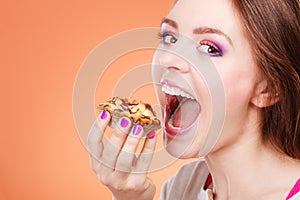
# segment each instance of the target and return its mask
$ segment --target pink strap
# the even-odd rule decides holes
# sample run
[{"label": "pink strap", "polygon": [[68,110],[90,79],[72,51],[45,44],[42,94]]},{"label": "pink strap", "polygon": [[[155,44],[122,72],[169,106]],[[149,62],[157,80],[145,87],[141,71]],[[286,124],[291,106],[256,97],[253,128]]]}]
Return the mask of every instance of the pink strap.
[{"label": "pink strap", "polygon": [[287,198],[285,199],[288,200],[292,197],[297,193],[300,191],[300,179],[298,179],[298,180],[290,192]]}]

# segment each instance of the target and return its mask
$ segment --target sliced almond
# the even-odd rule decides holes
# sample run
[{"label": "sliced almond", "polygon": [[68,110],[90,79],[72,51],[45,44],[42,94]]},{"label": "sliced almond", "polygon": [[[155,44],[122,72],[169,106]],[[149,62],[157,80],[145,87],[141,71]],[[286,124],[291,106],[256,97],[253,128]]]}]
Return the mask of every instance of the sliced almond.
[{"label": "sliced almond", "polygon": [[146,108],[144,104],[140,103],[137,105],[137,109],[138,107],[140,111],[143,112],[145,109]]},{"label": "sliced almond", "polygon": [[151,117],[152,115],[151,111],[147,110],[146,109],[143,113],[142,111],[142,115],[146,116]]}]

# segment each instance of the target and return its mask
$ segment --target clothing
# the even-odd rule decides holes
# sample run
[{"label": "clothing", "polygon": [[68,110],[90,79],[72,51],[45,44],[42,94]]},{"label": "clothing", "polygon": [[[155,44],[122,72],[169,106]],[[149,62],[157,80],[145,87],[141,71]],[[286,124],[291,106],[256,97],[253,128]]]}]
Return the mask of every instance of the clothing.
[{"label": "clothing", "polygon": [[161,193],[160,200],[197,200],[195,199],[202,200],[211,200],[212,196],[211,190],[204,190],[204,186],[207,178],[209,174],[209,171],[205,162],[203,161],[197,161],[185,165],[178,171],[176,175],[172,177],[163,185]]},{"label": "clothing", "polygon": [[[159,200],[163,200],[213,200],[213,194],[212,190],[204,187],[209,183],[209,171],[206,163],[202,160],[198,161],[194,161],[185,165],[172,177],[163,185]],[[294,186],[286,200],[300,200],[297,196],[300,195],[300,178],[295,186]]]},{"label": "clothing", "polygon": [[[287,198],[287,200],[292,200],[292,196],[295,200],[300,200],[300,180],[299,178],[295,185],[290,192]],[[297,199],[296,197],[297,194]]]}]

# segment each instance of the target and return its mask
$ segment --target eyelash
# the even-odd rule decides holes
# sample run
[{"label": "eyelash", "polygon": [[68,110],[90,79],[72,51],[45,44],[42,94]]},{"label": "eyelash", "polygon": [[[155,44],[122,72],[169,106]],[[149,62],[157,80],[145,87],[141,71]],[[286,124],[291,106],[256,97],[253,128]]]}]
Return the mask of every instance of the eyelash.
[{"label": "eyelash", "polygon": [[[177,38],[174,37],[171,33],[165,32],[163,33],[159,32],[158,34],[158,38],[166,45],[175,44],[177,42]],[[165,40],[167,36],[170,36],[173,41],[167,42]]]},{"label": "eyelash", "polygon": [[201,51],[201,47],[203,46],[207,46],[207,48],[208,46],[207,51],[211,50],[209,51],[213,51],[211,52],[206,52],[202,51],[203,53],[207,53],[208,55],[212,57],[216,57],[223,56],[222,50],[215,44],[212,42],[207,40],[203,40],[200,42],[200,46],[198,47],[199,51]]},{"label": "eyelash", "polygon": [[[206,53],[209,56],[214,57],[218,57],[223,55],[222,51],[217,45],[210,41],[206,40],[202,40],[199,45],[198,50],[202,52],[202,53]],[[172,34],[167,32],[163,33],[160,32],[157,34],[159,39],[163,42],[163,44],[167,45],[171,45],[176,43],[177,42],[177,38],[175,38]],[[166,42],[165,40],[167,36],[170,36],[172,41],[173,38],[173,41]],[[203,46],[207,46],[208,47],[206,52],[203,50],[201,50],[202,45]],[[207,52],[208,50],[213,51],[213,53]]]}]

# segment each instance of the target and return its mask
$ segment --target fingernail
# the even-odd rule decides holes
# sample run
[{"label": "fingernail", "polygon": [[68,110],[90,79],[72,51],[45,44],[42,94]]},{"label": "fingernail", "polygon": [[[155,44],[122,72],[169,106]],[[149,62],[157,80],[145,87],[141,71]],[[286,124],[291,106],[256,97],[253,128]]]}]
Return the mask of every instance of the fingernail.
[{"label": "fingernail", "polygon": [[156,133],[153,129],[148,135],[148,139],[154,139],[156,135]]},{"label": "fingernail", "polygon": [[107,111],[105,110],[103,110],[100,117],[102,120],[106,119],[107,115]]},{"label": "fingernail", "polygon": [[126,118],[122,118],[121,122],[120,123],[120,124],[122,128],[126,128],[128,126],[129,122]]},{"label": "fingernail", "polygon": [[133,131],[133,135],[137,135],[136,136],[140,134],[142,130],[142,126],[138,124],[136,126],[135,124]]}]

